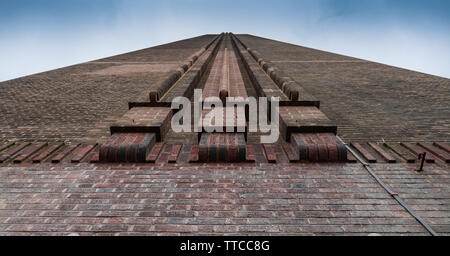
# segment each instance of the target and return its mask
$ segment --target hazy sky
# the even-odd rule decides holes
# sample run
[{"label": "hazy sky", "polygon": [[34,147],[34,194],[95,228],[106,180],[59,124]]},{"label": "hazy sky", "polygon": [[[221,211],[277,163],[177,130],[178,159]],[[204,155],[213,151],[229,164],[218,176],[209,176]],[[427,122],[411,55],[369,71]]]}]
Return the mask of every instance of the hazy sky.
[{"label": "hazy sky", "polygon": [[0,0],[0,81],[109,56],[203,34],[227,31],[238,33],[248,33],[310,47],[375,61],[450,78],[450,0],[333,0],[261,1],[165,0],[152,1],[134,0]]}]

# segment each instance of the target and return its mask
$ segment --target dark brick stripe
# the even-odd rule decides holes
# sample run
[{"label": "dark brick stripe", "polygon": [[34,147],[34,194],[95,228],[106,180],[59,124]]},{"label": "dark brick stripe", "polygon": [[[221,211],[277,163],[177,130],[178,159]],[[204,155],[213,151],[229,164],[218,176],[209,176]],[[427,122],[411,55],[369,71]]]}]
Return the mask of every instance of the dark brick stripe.
[{"label": "dark brick stripe", "polygon": [[[113,141],[108,149],[107,156],[106,158],[108,162],[119,162],[119,157],[122,161],[126,161],[127,157],[126,158],[127,145],[131,144],[135,144],[135,142],[138,138],[137,139],[138,134],[122,134],[119,136],[114,138]],[[125,144],[128,139],[129,137],[129,144]],[[126,145],[123,148],[122,145]]]},{"label": "dark brick stripe", "polygon": [[386,151],[379,146],[378,144],[371,142],[369,142],[368,145],[370,146],[379,154],[389,163],[396,163],[397,160]]},{"label": "dark brick stripe", "polygon": [[353,154],[349,151],[347,153],[347,160],[348,158],[347,162],[352,163],[357,163],[357,160]]},{"label": "dark brick stripe", "polygon": [[84,145],[77,150],[74,154],[71,160],[72,163],[77,163],[81,162],[81,160],[91,152],[97,145],[98,144],[93,144],[95,145]]},{"label": "dark brick stripe", "polygon": [[11,148],[4,152],[3,153],[0,157],[0,163],[2,163],[8,159],[14,156],[14,155],[22,150],[30,144],[25,142],[20,144],[15,147]]},{"label": "dark brick stripe", "polygon": [[64,149],[51,159],[51,162],[54,163],[59,163],[75,149],[80,145],[78,144],[72,144],[74,145],[69,145],[66,147]]},{"label": "dark brick stripe", "polygon": [[43,161],[47,158],[52,154],[61,148],[64,144],[65,143],[59,143],[51,145],[49,147],[44,150],[39,154],[32,159],[33,163],[39,163]]},{"label": "dark brick stripe", "polygon": [[129,146],[128,145],[135,143],[135,142],[137,135],[136,133],[136,135],[126,136],[124,136],[124,138],[121,143],[115,145],[118,147],[117,157],[117,161],[120,162],[126,162],[127,160],[127,154],[129,150]]},{"label": "dark brick stripe", "polygon": [[155,145],[156,141],[156,136],[153,134],[147,134],[140,142],[138,145],[137,158],[137,162],[138,162],[142,163],[146,161],[146,158],[152,147]]},{"label": "dark brick stripe", "polygon": [[110,138],[104,143],[100,145],[99,154],[99,159],[106,161],[107,160],[109,148],[111,145],[120,135],[119,133],[115,133],[117,134],[112,134]]},{"label": "dark brick stripe", "polygon": [[339,149],[338,145],[334,144],[327,144],[328,154],[329,152],[328,160],[331,162],[336,162],[340,161],[340,154],[341,156],[343,155],[339,153]]},{"label": "dark brick stripe", "polygon": [[83,161],[84,162],[92,163],[96,163],[100,162],[99,159],[99,147],[95,147],[85,158]]},{"label": "dark brick stripe", "polygon": [[369,153],[367,149],[363,147],[360,143],[351,143],[351,146],[357,150],[358,152],[362,154],[364,158],[366,158],[369,163],[376,163],[377,161],[377,160],[373,155]]},{"label": "dark brick stripe", "polygon": [[0,151],[2,151],[14,145],[16,143],[12,142],[8,142],[10,143],[5,143],[4,145],[0,146]]},{"label": "dark brick stripe", "polygon": [[238,162],[237,159],[237,145],[236,136],[231,136],[231,134],[226,134],[229,136],[226,136],[227,140],[227,145],[226,143],[227,149],[227,158],[226,156],[227,161],[232,163],[234,162]]},{"label": "dark brick stripe", "polygon": [[29,146],[17,155],[14,158],[14,163],[20,163],[22,162],[40,150],[48,145],[47,143],[37,143],[37,144]]},{"label": "dark brick stripe", "polygon": [[294,134],[296,135],[291,135],[291,144],[293,143],[294,147],[298,153],[299,158],[297,158],[301,161],[307,161],[309,158],[309,152],[308,145],[304,139],[302,139],[302,135],[300,134]]},{"label": "dark brick stripe", "polygon": [[444,143],[436,142],[435,141],[434,145],[449,153],[450,153],[450,146]]},{"label": "dark brick stripe", "polygon": [[447,163],[450,163],[450,154],[445,151],[433,146],[432,144],[428,143],[421,142],[417,144],[424,148],[433,154],[438,158]]},{"label": "dark brick stripe", "polygon": [[415,163],[417,159],[417,157],[412,154],[411,153],[411,152],[407,150],[403,147],[396,143],[384,143],[384,145],[391,149],[391,150],[409,163]]},{"label": "dark brick stripe", "polygon": [[435,157],[429,152],[424,149],[421,148],[416,145],[406,142],[399,143],[409,150],[414,154],[417,156],[422,153],[427,152],[425,159],[427,163],[434,163],[435,161]]}]

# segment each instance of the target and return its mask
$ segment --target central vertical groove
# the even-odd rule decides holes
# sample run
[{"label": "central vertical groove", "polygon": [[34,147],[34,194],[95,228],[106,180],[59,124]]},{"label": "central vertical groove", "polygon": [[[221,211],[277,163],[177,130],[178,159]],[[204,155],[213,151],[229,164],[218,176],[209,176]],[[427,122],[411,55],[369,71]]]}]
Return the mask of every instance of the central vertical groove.
[{"label": "central vertical groove", "polygon": [[[203,127],[199,141],[199,162],[242,162],[246,161],[246,136],[247,126],[245,113],[237,110],[236,106],[232,110],[224,108],[216,109],[215,103],[212,108],[204,108],[202,111],[202,119],[200,121]],[[218,97],[222,103],[226,104],[227,97],[238,97],[247,98],[246,90],[236,56],[235,51],[232,45],[230,36],[226,35],[215,58],[209,75],[205,83],[203,94],[205,102],[207,97]],[[224,111],[218,115],[217,111]]]},{"label": "central vertical groove", "polygon": [[229,48],[225,47],[224,52],[223,64],[222,68],[221,81],[219,95],[219,97],[224,104],[226,100],[226,99],[229,95],[229,90],[230,92],[229,85],[230,81],[229,80],[229,74],[228,55],[228,49]]}]

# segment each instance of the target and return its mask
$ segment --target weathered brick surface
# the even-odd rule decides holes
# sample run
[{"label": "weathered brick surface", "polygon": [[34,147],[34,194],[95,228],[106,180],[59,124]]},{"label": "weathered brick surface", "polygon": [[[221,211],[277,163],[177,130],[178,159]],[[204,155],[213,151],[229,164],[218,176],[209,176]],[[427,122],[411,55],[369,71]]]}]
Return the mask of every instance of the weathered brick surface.
[{"label": "weathered brick surface", "polygon": [[27,147],[30,143],[24,142],[16,145],[14,145],[3,152],[1,153],[0,158],[0,163],[2,163],[7,160],[12,158],[15,154],[19,152],[23,149]]},{"label": "weathered brick surface", "polygon": [[417,169],[417,164],[409,164],[405,165],[393,164],[387,166],[382,164],[372,164],[372,168],[378,176],[386,182],[418,215],[425,219],[434,230],[442,235],[449,235],[450,227],[450,189],[449,185],[450,181],[449,170],[448,165],[432,164],[426,164],[423,172],[420,173],[413,171]]},{"label": "weathered brick surface", "polygon": [[138,107],[130,109],[122,118],[110,126],[111,134],[118,133],[155,133],[157,141],[162,141],[165,135],[170,128],[170,124],[172,115],[172,110],[167,107]]},{"label": "weathered brick surface", "polygon": [[76,144],[68,145],[62,149],[53,156],[51,158],[51,162],[54,163],[59,163],[71,153],[79,146],[79,143],[74,143]]},{"label": "weathered brick surface", "polygon": [[448,119],[450,115],[450,80],[429,75],[353,58],[248,35],[236,35],[248,47],[258,51],[264,59],[273,63],[281,70],[298,82],[310,93],[321,101],[321,110],[338,125],[340,134],[345,140],[358,142],[377,141],[397,142],[402,141],[439,141],[450,142],[450,127]]},{"label": "weathered brick surface", "polygon": [[434,163],[436,160],[436,158],[431,154],[424,149],[413,143],[403,142],[402,141],[401,145],[406,148],[416,156],[417,159],[421,153],[427,152],[426,156],[425,157],[426,162],[430,163]]},{"label": "weathered brick surface", "polygon": [[[109,137],[109,126],[127,111],[127,102],[133,100],[139,95],[144,95],[148,98],[148,92],[155,86],[163,80],[185,60],[199,49],[212,40],[217,35],[206,35],[117,56],[38,74],[0,83],[0,140],[24,140],[88,142],[92,143],[104,141]],[[116,69],[111,71],[106,69],[113,67]]]},{"label": "weathered brick surface", "polygon": [[437,142],[436,141],[433,145],[447,152],[448,153],[450,153],[450,145],[445,143]]},{"label": "weathered brick surface", "polygon": [[82,146],[76,151],[71,159],[72,164],[73,163],[77,163],[81,162],[81,160],[87,156],[97,145],[96,144],[94,145],[84,145]]},{"label": "weathered brick surface", "polygon": [[367,144],[385,159],[388,163],[396,163],[397,161],[391,154],[386,151],[388,150],[381,148],[383,147],[379,145],[376,143],[370,142]]},{"label": "weathered brick surface", "polygon": [[[226,167],[213,164],[199,165],[161,165],[155,166],[139,165],[94,165],[79,164],[54,167],[43,165],[31,167],[1,167],[0,175],[0,234],[5,235],[121,235],[206,234],[273,235],[280,234],[303,235],[367,235],[371,233],[386,235],[428,235],[424,228],[413,218],[372,179],[361,165],[329,164],[300,164],[292,165],[278,164],[276,169],[266,165],[244,164]],[[395,165],[376,164],[375,171],[384,179],[389,180],[394,189],[423,217],[442,235],[449,234],[449,209],[448,190],[445,184],[448,180],[448,171],[437,166],[425,174],[414,173],[399,164]]]},{"label": "weathered brick surface", "polygon": [[293,133],[336,133],[337,129],[336,125],[325,116],[319,109],[315,107],[293,106],[279,106],[280,124],[280,134],[281,138],[285,140],[290,141],[290,135]]},{"label": "weathered brick surface", "polygon": [[358,152],[361,155],[366,159],[368,163],[376,163],[377,161],[377,159],[364,147],[359,143],[351,143],[351,146],[355,148]]},{"label": "weathered brick surface", "polygon": [[1,144],[0,147],[0,151],[2,151],[14,145],[16,143],[12,142],[5,142]]},{"label": "weathered brick surface", "polygon": [[396,143],[384,143],[384,145],[395,153],[403,159],[407,161],[408,163],[412,163],[416,162],[417,158],[417,156],[415,156],[408,150],[400,145]]},{"label": "weathered brick surface", "polygon": [[450,153],[447,152],[435,146],[430,143],[421,142],[421,143],[417,144],[421,147],[425,149],[441,160],[447,163],[450,163]]},{"label": "weathered brick surface", "polygon": [[361,156],[363,160],[369,163],[419,163],[422,161],[418,159],[418,154],[427,153],[426,164],[430,164],[435,163],[442,166],[448,166],[448,156],[445,151],[441,150],[436,144],[446,144],[444,143],[427,143],[423,142],[413,143],[404,142],[400,143],[377,143],[373,142],[363,143],[357,143],[353,142],[348,144],[351,148]]},{"label": "weathered brick surface", "polygon": [[63,143],[54,143],[56,144],[49,145],[49,147],[40,152],[35,156],[32,159],[33,163],[39,163],[43,161],[48,157],[59,149],[65,144]]},{"label": "weathered brick surface", "polygon": [[14,162],[17,163],[21,163],[32,155],[40,150],[46,146],[47,146],[47,143],[45,142],[41,143],[38,143],[34,144],[19,152],[14,158]]}]

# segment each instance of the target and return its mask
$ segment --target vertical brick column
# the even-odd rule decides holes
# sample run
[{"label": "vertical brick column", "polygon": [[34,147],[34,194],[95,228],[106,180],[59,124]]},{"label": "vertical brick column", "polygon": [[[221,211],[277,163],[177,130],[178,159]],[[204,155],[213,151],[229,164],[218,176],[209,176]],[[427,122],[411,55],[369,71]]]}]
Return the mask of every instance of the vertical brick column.
[{"label": "vertical brick column", "polygon": [[[218,123],[216,119],[208,120],[208,114],[214,110],[204,109],[202,112],[202,119],[198,121],[202,123],[203,131],[199,136],[200,139],[198,148],[198,160],[201,162],[244,162],[246,159],[246,137],[247,127],[245,111],[241,113],[234,107],[224,106],[222,116],[224,118],[223,123]],[[209,76],[205,84],[203,93],[203,97],[219,97],[224,104],[227,97],[242,97],[245,101],[248,97],[245,86],[231,42],[229,35],[227,35],[215,59]],[[214,129],[217,131],[221,129],[223,132],[208,133]]]}]

